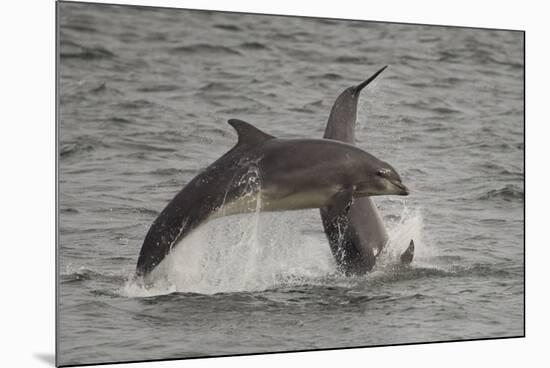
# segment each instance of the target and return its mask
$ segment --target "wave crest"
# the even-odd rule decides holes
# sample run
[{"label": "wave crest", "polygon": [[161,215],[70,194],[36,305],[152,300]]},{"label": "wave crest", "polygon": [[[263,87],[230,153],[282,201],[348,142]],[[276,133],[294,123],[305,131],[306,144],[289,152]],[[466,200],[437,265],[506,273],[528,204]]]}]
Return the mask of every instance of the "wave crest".
[{"label": "wave crest", "polygon": [[514,185],[506,185],[505,187],[498,189],[494,189],[487,192],[483,194],[478,197],[479,200],[494,200],[515,201],[519,201],[523,202],[524,196],[524,192],[518,187]]}]

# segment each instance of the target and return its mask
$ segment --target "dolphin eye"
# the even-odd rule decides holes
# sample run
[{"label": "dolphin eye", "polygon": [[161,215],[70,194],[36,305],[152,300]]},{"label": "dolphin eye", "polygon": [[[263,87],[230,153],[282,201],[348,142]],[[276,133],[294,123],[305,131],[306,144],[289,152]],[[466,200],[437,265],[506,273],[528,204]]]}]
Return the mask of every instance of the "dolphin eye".
[{"label": "dolphin eye", "polygon": [[377,175],[383,177],[384,177],[388,176],[389,172],[389,170],[384,168],[383,169],[379,169],[377,172]]}]

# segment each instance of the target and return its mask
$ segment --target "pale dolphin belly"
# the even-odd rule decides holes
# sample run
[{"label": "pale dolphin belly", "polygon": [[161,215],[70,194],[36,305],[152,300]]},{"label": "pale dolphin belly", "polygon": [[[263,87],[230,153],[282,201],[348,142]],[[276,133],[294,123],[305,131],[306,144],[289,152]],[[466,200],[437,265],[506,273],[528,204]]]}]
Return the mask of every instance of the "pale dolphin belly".
[{"label": "pale dolphin belly", "polygon": [[312,209],[319,208],[327,205],[332,196],[337,192],[336,188],[327,188],[320,190],[315,190],[296,193],[292,193],[281,196],[267,190],[260,190],[259,192],[251,193],[245,195],[234,199],[226,203],[209,216],[208,221],[216,218],[238,214],[250,213],[258,211],[265,211],[269,212],[295,210]]}]

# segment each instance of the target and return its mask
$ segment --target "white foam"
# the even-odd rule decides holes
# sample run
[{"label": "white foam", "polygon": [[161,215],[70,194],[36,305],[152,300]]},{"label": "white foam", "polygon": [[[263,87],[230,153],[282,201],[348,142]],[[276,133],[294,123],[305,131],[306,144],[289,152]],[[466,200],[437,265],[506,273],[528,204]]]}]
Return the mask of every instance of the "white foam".
[{"label": "white foam", "polygon": [[[303,230],[312,227],[308,218],[318,216],[317,211],[290,211],[273,213],[258,213],[219,218],[198,228],[182,241],[151,274],[154,284],[146,289],[132,281],[124,287],[123,294],[132,297],[143,297],[176,292],[193,292],[205,294],[211,294],[223,292],[258,291],[309,280],[316,285],[320,279],[325,279],[336,271],[334,262],[326,239],[322,231],[314,235],[305,234]],[[400,221],[394,224],[388,224],[389,238],[386,252],[381,259],[382,265],[395,262],[413,238],[415,242],[415,258],[428,256],[429,251],[422,241],[422,217],[419,211],[404,208]]]},{"label": "white foam", "polygon": [[304,211],[280,213],[259,213],[219,218],[204,225],[194,231],[179,244],[153,272],[154,286],[144,293],[131,289],[140,287],[135,285],[126,287],[128,295],[142,296],[162,293],[167,291],[194,292],[208,294],[223,292],[248,291],[264,290],[279,285],[289,278],[311,278],[323,276],[335,270],[330,250],[324,239],[303,234],[300,225],[300,218]]}]

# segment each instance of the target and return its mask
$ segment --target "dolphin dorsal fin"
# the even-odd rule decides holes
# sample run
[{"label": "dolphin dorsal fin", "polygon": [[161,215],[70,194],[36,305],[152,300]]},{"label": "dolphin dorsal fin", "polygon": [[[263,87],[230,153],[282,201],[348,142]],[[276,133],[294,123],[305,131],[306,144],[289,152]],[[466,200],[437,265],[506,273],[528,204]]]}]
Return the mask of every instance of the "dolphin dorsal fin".
[{"label": "dolphin dorsal fin", "polygon": [[262,131],[250,124],[244,121],[237,119],[231,119],[227,121],[236,131],[238,135],[238,141],[237,146],[243,145],[252,146],[262,143],[268,140],[276,138]]}]

